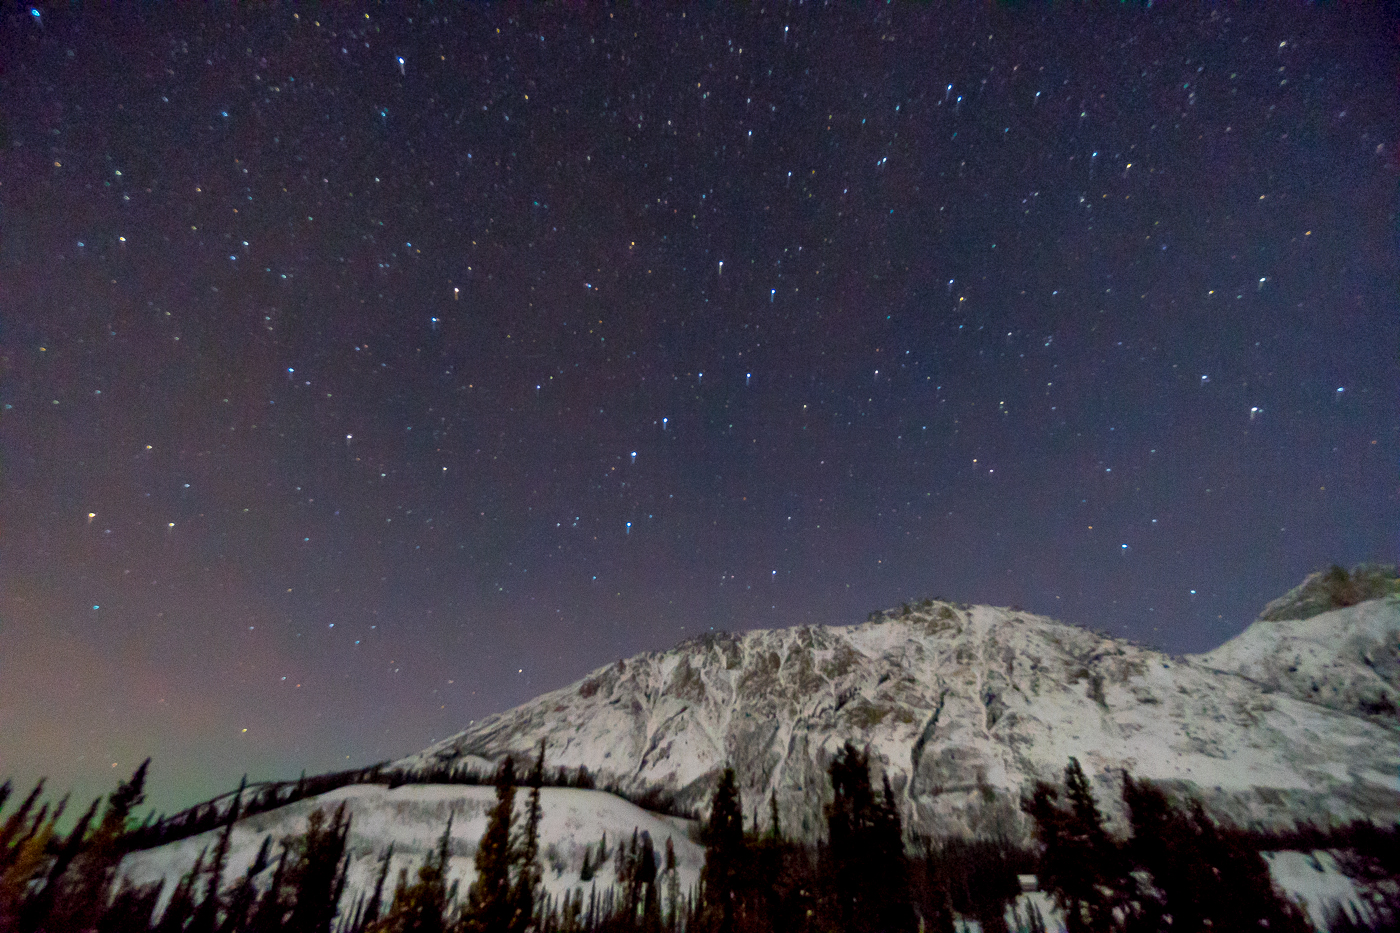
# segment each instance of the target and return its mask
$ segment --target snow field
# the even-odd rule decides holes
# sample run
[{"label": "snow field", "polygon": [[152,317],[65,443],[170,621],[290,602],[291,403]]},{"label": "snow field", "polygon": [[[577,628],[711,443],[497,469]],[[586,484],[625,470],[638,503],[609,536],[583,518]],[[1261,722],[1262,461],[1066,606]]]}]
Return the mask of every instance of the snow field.
[{"label": "snow field", "polygon": [[[361,893],[371,891],[383,856],[392,841],[394,850],[385,896],[390,898],[400,869],[406,869],[410,880],[436,845],[451,815],[453,819],[448,879],[458,882],[462,899],[475,876],[473,858],[496,798],[493,786],[407,785],[392,789],[379,785],[354,785],[238,821],[233,831],[224,885],[232,885],[253,862],[265,836],[272,835],[274,861],[282,840],[305,832],[308,814],[319,808],[330,814],[343,800],[352,818],[347,848],[351,856],[342,910],[349,910]],[[590,886],[578,881],[586,847],[596,848],[605,831],[610,855],[630,840],[633,829],[651,836],[661,870],[668,837],[674,844],[681,892],[697,887],[704,849],[691,840],[691,821],[651,813],[613,795],[599,791],[564,788],[541,789],[540,859],[544,888],[556,898],[582,886],[586,904]],[[201,851],[212,853],[219,833],[212,831],[129,856],[122,863],[118,875],[136,885],[165,880],[158,911],[163,909],[176,884],[193,866]],[[613,863],[599,867],[594,879],[600,896],[615,880]],[[516,821],[522,820],[529,789],[517,788]],[[273,874],[271,866],[258,879],[265,884]]]}]

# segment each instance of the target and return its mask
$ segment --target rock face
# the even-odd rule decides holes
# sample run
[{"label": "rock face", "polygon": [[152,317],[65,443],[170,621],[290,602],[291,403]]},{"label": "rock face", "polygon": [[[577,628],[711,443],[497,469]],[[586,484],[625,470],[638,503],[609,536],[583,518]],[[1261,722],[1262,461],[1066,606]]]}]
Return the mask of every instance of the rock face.
[{"label": "rock face", "polygon": [[1335,565],[1325,571],[1317,571],[1307,576],[1302,584],[1267,605],[1260,615],[1260,620],[1305,620],[1323,612],[1393,595],[1400,595],[1400,578],[1394,565],[1362,564],[1350,571]]},{"label": "rock face", "polygon": [[1262,621],[1209,655],[1180,658],[1012,609],[928,602],[851,627],[818,626],[706,636],[666,651],[618,661],[578,682],[486,720],[397,764],[402,768],[532,757],[543,737],[550,767],[584,765],[600,780],[632,793],[663,790],[682,806],[702,811],[726,762],[737,768],[745,808],[766,825],[769,795],[776,796],[785,832],[816,838],[823,834],[828,764],[846,740],[868,750],[874,767],[890,779],[908,828],[919,834],[1005,834],[1023,838],[1029,828],[1017,804],[1035,779],[1058,781],[1069,755],[1078,757],[1112,820],[1116,815],[1121,768],[1198,797],[1218,816],[1242,823],[1287,824],[1304,819],[1400,818],[1400,727],[1386,707],[1400,692],[1400,600],[1390,597],[1290,622]]}]

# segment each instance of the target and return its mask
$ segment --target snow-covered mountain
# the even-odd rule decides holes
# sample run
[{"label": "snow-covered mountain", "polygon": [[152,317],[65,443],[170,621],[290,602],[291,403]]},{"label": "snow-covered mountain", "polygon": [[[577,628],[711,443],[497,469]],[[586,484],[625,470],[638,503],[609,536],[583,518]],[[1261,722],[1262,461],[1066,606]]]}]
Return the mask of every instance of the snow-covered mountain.
[{"label": "snow-covered mountain", "polygon": [[1058,780],[1071,754],[1094,779],[1106,810],[1115,814],[1121,768],[1200,797],[1215,814],[1238,822],[1263,824],[1400,817],[1400,732],[1393,699],[1400,694],[1400,600],[1393,596],[1300,619],[1259,620],[1234,640],[1203,656],[1177,657],[1017,610],[929,601],[849,627],[821,626],[705,636],[667,651],[617,661],[578,682],[481,722],[394,765],[407,768],[531,759],[544,738],[550,768],[586,766],[600,781],[634,793],[663,789],[682,806],[703,810],[725,763],[736,766],[746,807],[766,825],[768,796],[776,795],[785,831],[813,838],[821,834],[829,761],[846,740],[869,750],[872,764],[890,779],[910,828],[920,833],[1027,833],[1018,800],[1034,779]]},{"label": "snow-covered mountain", "polygon": [[1400,636],[1397,632],[1397,602],[1394,598],[1373,600],[1345,609],[1328,611],[1303,618],[1261,619],[1229,642],[1195,659],[1203,665],[1248,677],[1264,687],[1350,715],[1363,716],[1390,730],[1400,729]]}]

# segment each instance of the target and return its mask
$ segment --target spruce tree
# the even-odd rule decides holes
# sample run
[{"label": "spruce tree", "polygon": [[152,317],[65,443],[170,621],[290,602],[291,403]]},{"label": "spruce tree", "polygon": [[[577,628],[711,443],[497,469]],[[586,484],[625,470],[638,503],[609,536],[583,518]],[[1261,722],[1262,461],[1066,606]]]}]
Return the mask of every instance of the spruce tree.
[{"label": "spruce tree", "polygon": [[281,933],[290,905],[285,883],[289,858],[289,846],[284,842],[272,879],[259,901],[257,908],[248,925],[249,933]]},{"label": "spruce tree", "polygon": [[139,886],[132,885],[124,879],[111,903],[103,913],[95,929],[96,933],[147,933],[150,929],[155,911],[164,883],[159,881]]},{"label": "spruce tree", "polygon": [[181,878],[163,912],[160,920],[155,929],[155,933],[182,933],[195,911],[195,889],[199,882],[199,878],[203,875],[207,851],[202,850],[197,857],[194,865],[189,872]]},{"label": "spruce tree", "polygon": [[1192,801],[1189,814],[1173,807],[1160,790],[1125,774],[1123,793],[1129,812],[1133,836],[1128,850],[1135,862],[1149,873],[1160,899],[1139,898],[1146,905],[1142,916],[1133,918],[1140,928],[1149,929],[1158,919],[1170,921],[1171,929],[1255,929],[1263,926],[1273,931],[1306,930],[1307,924],[1300,911],[1275,889],[1264,859],[1248,841],[1220,831],[1198,801]]},{"label": "spruce tree", "polygon": [[288,882],[294,893],[295,902],[287,922],[286,933],[330,933],[331,924],[338,911],[338,903],[347,867],[345,853],[351,818],[343,801],[334,812],[328,825],[323,810],[314,810],[309,817],[307,831],[296,844],[297,859],[290,868]]},{"label": "spruce tree", "polygon": [[224,906],[220,893],[230,845],[233,827],[239,817],[243,792],[246,788],[246,775],[229,806],[222,831],[217,842],[208,872],[209,877],[204,896],[196,910],[185,933],[214,933],[217,927],[220,914]]},{"label": "spruce tree", "polygon": [[363,915],[361,927],[367,927],[375,923],[379,918],[383,902],[383,893],[393,855],[394,845],[391,841],[382,859],[381,868],[379,872],[369,901]]},{"label": "spruce tree", "polygon": [[[4,859],[0,866],[0,930],[18,929],[22,910],[30,893],[33,881],[39,877],[49,859],[49,848],[56,834],[56,825],[63,809],[62,803],[50,817],[48,804],[43,804],[33,818],[28,829],[23,829],[22,820],[13,830],[7,849],[0,853]],[[41,780],[18,814],[27,815],[43,784]]]},{"label": "spruce tree", "polygon": [[1306,933],[1310,925],[1297,907],[1275,888],[1267,864],[1257,849],[1220,830],[1205,812],[1199,801],[1193,801],[1191,819],[1204,860],[1217,883],[1208,886],[1202,911],[1216,929],[1268,929],[1273,933]]},{"label": "spruce tree", "polygon": [[0,876],[3,876],[6,870],[18,853],[18,845],[24,831],[24,826],[33,807],[41,795],[46,780],[41,778],[36,784],[18,810],[11,814],[0,828]]},{"label": "spruce tree", "polygon": [[541,805],[541,790],[544,774],[545,742],[542,738],[537,759],[528,779],[530,791],[523,837],[516,852],[515,882],[511,893],[512,911],[509,933],[523,933],[534,917],[536,892],[542,882],[542,872],[538,861],[539,845],[539,826],[542,814]]},{"label": "spruce tree", "polygon": [[1131,833],[1127,853],[1133,863],[1152,877],[1151,890],[1139,886],[1137,899],[1139,906],[1134,922],[1140,929],[1153,930],[1161,928],[1170,915],[1172,928],[1200,928],[1203,924],[1199,898],[1214,879],[1199,875],[1203,865],[1196,850],[1194,833],[1160,790],[1145,781],[1136,780],[1125,771],[1123,777],[1123,799],[1128,811]]},{"label": "spruce tree", "polygon": [[668,930],[673,931],[677,930],[677,925],[680,889],[678,867],[672,837],[668,835],[666,841],[664,868],[666,904],[665,909],[665,925]]},{"label": "spruce tree", "polygon": [[66,907],[68,902],[66,894],[78,887],[65,876],[75,860],[80,854],[87,839],[89,827],[97,811],[101,799],[95,799],[89,809],[79,820],[50,864],[43,887],[23,902],[17,929],[22,933],[48,927],[50,915],[56,906]]},{"label": "spruce tree", "polygon": [[661,925],[661,915],[657,884],[658,868],[653,841],[648,831],[641,834],[641,847],[633,868],[632,885],[635,892],[631,900],[639,908],[641,927],[647,933],[659,933]]},{"label": "spruce tree", "polygon": [[43,781],[41,777],[19,808],[13,813],[0,830],[0,930],[14,929],[20,921],[20,908],[29,889],[29,881],[37,876],[48,854],[49,842],[53,837],[53,825],[58,819],[48,822],[49,804],[41,804],[33,820],[29,820],[29,814],[43,791]]},{"label": "spruce tree", "polygon": [[836,918],[845,931],[909,931],[917,928],[909,887],[907,859],[903,850],[902,826],[894,796],[886,779],[882,800],[876,801],[870,782],[868,758],[848,741],[832,762],[829,771],[833,787],[833,800],[827,809],[829,840],[827,854]]},{"label": "spruce tree", "polygon": [[[887,774],[882,776],[882,795],[875,824],[874,844],[881,872],[879,908],[877,912],[881,929],[891,931],[917,929],[917,921],[913,908],[909,880],[909,866],[904,847],[902,821],[895,796]],[[984,933],[991,932],[984,926]]]},{"label": "spruce tree", "polygon": [[[448,822],[433,852],[429,854],[417,873],[417,880],[411,885],[401,883],[396,891],[388,914],[374,929],[388,933],[441,933],[446,927],[446,915],[448,907],[448,895],[446,878],[450,855],[450,842],[453,819],[450,815]],[[387,861],[385,869],[381,871],[381,884],[387,867]]]},{"label": "spruce tree", "polygon": [[701,909],[708,927],[718,933],[734,933],[741,904],[741,889],[746,850],[742,821],[742,806],[734,769],[727,766],[720,776],[712,802],[710,814],[703,831],[705,859],[702,875]]},{"label": "spruce tree", "polygon": [[585,846],[583,862],[581,867],[579,881],[585,883],[590,882],[594,876],[594,870],[591,862],[592,856],[592,845]]},{"label": "spruce tree", "polygon": [[478,933],[509,933],[513,907],[511,900],[511,870],[512,864],[511,833],[514,816],[513,810],[516,787],[513,760],[507,756],[496,775],[496,803],[489,817],[487,827],[478,846],[475,858],[476,878],[468,892],[467,915],[469,929]]},{"label": "spruce tree", "polygon": [[1109,838],[1086,776],[1076,758],[1071,757],[1064,773],[1068,811],[1057,804],[1058,792],[1039,781],[1026,810],[1035,819],[1042,850],[1040,869],[1041,886],[1053,895],[1064,912],[1069,933],[1105,929],[1112,923],[1113,908],[1124,900],[1125,875],[1116,848]]},{"label": "spruce tree", "polygon": [[257,892],[254,879],[266,869],[270,863],[270,855],[272,839],[271,835],[265,835],[253,862],[248,867],[228,898],[225,917],[219,928],[219,933],[243,933],[250,914],[256,902]]}]

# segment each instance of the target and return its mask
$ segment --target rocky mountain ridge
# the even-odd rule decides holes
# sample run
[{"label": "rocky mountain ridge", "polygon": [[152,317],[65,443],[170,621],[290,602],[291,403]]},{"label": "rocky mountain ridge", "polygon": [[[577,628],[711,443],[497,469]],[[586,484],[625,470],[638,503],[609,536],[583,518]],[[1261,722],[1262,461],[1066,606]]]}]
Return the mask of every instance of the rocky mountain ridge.
[{"label": "rocky mountain ridge", "polygon": [[828,762],[847,739],[869,750],[873,767],[889,777],[908,827],[915,833],[1004,834],[1024,838],[1029,828],[1018,806],[1022,794],[1035,779],[1057,780],[1070,754],[1079,758],[1113,816],[1122,769],[1202,799],[1217,816],[1241,823],[1285,825],[1298,821],[1400,818],[1400,731],[1393,708],[1400,691],[1400,598],[1387,597],[1298,619],[1258,621],[1234,640],[1205,655],[1178,657],[1017,610],[929,601],[849,627],[820,626],[704,636],[671,649],[620,660],[566,687],[483,721],[394,765],[409,769],[455,764],[485,769],[508,755],[527,760],[544,738],[550,767],[587,767],[600,781],[631,792],[665,791],[683,807],[702,810],[725,763],[736,766],[746,808],[766,815],[769,795],[776,798],[785,831],[816,839],[822,832]]}]

